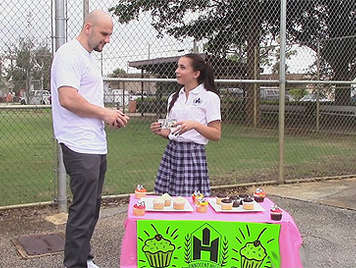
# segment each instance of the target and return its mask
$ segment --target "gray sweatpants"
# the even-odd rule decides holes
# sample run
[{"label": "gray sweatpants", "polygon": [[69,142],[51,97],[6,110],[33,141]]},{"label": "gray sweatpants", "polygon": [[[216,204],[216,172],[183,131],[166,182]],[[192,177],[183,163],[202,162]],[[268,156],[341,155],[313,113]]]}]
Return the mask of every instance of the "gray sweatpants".
[{"label": "gray sweatpants", "polygon": [[101,200],[101,196],[107,164],[106,155],[87,154],[74,152],[65,145],[61,143],[61,147],[63,152],[63,160],[66,171],[70,178],[70,186],[73,196],[73,200],[69,208],[69,213],[66,228],[66,235],[64,253],[64,265],[68,268],[78,268],[87,267],[87,259],[92,258],[90,243],[99,215]]}]

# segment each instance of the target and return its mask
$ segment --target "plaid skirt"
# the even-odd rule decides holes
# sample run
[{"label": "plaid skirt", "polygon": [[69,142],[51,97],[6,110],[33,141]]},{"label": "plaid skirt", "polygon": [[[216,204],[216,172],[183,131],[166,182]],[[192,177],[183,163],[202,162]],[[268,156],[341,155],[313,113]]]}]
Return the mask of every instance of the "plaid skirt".
[{"label": "plaid skirt", "polygon": [[189,143],[170,141],[167,146],[163,155],[159,168],[154,188],[155,192],[160,194],[167,193],[173,196],[191,196],[194,191],[199,191],[206,196],[210,196],[210,187],[207,164],[205,149],[205,146],[197,143]]}]

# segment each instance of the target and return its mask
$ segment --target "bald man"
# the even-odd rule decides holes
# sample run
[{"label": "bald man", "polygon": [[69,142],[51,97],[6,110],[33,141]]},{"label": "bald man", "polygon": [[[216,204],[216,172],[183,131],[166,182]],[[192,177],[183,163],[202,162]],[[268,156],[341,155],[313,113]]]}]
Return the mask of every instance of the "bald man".
[{"label": "bald man", "polygon": [[103,81],[92,51],[101,52],[110,39],[113,29],[113,23],[110,15],[100,10],[95,10],[88,15],[78,37],[60,47],[56,53],[52,64],[51,75],[52,110],[54,134],[60,145],[63,153],[63,159],[66,171],[70,178],[70,186],[73,196],[73,200],[69,208],[69,213],[66,228],[66,235],[64,255],[64,266],[68,268],[88,267],[93,268],[98,267],[93,261],[91,250],[90,241],[99,216],[102,189],[107,165],[106,157],[107,151],[107,145],[105,129],[105,123],[116,128],[126,127],[129,118],[119,110],[108,109],[104,107]]}]

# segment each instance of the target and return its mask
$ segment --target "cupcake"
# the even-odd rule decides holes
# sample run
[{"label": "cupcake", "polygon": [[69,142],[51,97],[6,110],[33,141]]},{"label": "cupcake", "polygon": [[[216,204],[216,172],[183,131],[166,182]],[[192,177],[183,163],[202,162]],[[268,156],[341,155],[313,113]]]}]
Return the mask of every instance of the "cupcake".
[{"label": "cupcake", "polygon": [[136,198],[140,198],[145,197],[147,192],[143,185],[139,184],[135,190],[135,196]]},{"label": "cupcake", "polygon": [[153,208],[157,210],[162,210],[164,207],[165,202],[163,198],[161,197],[156,197],[158,198],[154,198],[153,201]]},{"label": "cupcake", "polygon": [[226,196],[222,194],[218,194],[216,197],[216,204],[220,205],[222,199],[226,198]]},{"label": "cupcake", "polygon": [[266,194],[263,190],[262,188],[257,188],[253,196],[255,201],[258,202],[263,202],[266,195]]},{"label": "cupcake", "polygon": [[240,205],[240,199],[237,199],[233,201],[232,207],[234,208],[238,208]]},{"label": "cupcake", "polygon": [[142,251],[144,252],[149,263],[149,266],[152,267],[158,268],[159,267],[166,267],[170,266],[170,264],[173,252],[175,249],[175,245],[173,244],[168,240],[163,238],[163,236],[159,234],[158,234],[153,238],[149,239],[145,241]]},{"label": "cupcake", "polygon": [[243,194],[239,194],[238,197],[241,199],[245,199],[243,198],[249,197],[249,195],[245,193],[241,193]]},{"label": "cupcake", "polygon": [[254,208],[254,202],[252,198],[251,197],[247,197],[243,199],[243,209],[248,210],[253,210]]},{"label": "cupcake", "polygon": [[227,198],[223,199],[221,201],[221,209],[224,210],[231,210],[232,208],[233,203],[231,199]]},{"label": "cupcake", "polygon": [[133,214],[136,216],[144,216],[145,212],[145,202],[143,201],[138,201],[133,207]]},{"label": "cupcake", "polygon": [[241,261],[241,268],[260,268],[262,264],[265,257],[267,256],[265,248],[262,246],[259,240],[254,241],[246,243],[244,247],[240,249]]},{"label": "cupcake", "polygon": [[184,209],[186,200],[182,197],[177,197],[173,199],[173,208],[178,210],[182,210]]},{"label": "cupcake", "polygon": [[172,201],[172,197],[167,193],[166,193],[162,195],[162,199],[164,200],[164,206],[166,207],[171,206]]},{"label": "cupcake", "polygon": [[199,198],[200,199],[204,197],[205,196],[201,193],[199,192],[201,191],[194,191],[194,193],[192,195],[192,199],[194,204],[197,204]]},{"label": "cupcake", "polygon": [[239,199],[240,199],[237,195],[234,195],[229,197],[232,201]]},{"label": "cupcake", "polygon": [[270,210],[271,219],[273,220],[280,221],[282,217],[282,213],[283,213],[281,209],[276,205],[274,205]]},{"label": "cupcake", "polygon": [[202,198],[201,198],[197,200],[196,211],[202,213],[206,213],[208,210],[208,203],[206,199]]}]

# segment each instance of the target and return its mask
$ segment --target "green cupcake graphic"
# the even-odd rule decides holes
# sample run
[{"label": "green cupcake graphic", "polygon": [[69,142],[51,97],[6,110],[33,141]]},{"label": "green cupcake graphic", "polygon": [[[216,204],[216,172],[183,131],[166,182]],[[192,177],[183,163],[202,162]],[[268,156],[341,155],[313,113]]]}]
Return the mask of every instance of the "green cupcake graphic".
[{"label": "green cupcake graphic", "polygon": [[146,256],[151,267],[159,268],[162,267],[168,267],[170,264],[173,252],[175,249],[175,245],[170,242],[169,240],[163,238],[162,234],[158,234],[153,237],[153,238],[146,240],[144,245],[142,249]]},{"label": "green cupcake graphic", "polygon": [[241,261],[241,268],[260,268],[265,257],[267,256],[265,248],[262,246],[259,240],[254,241],[246,243],[244,247],[240,249]]}]

